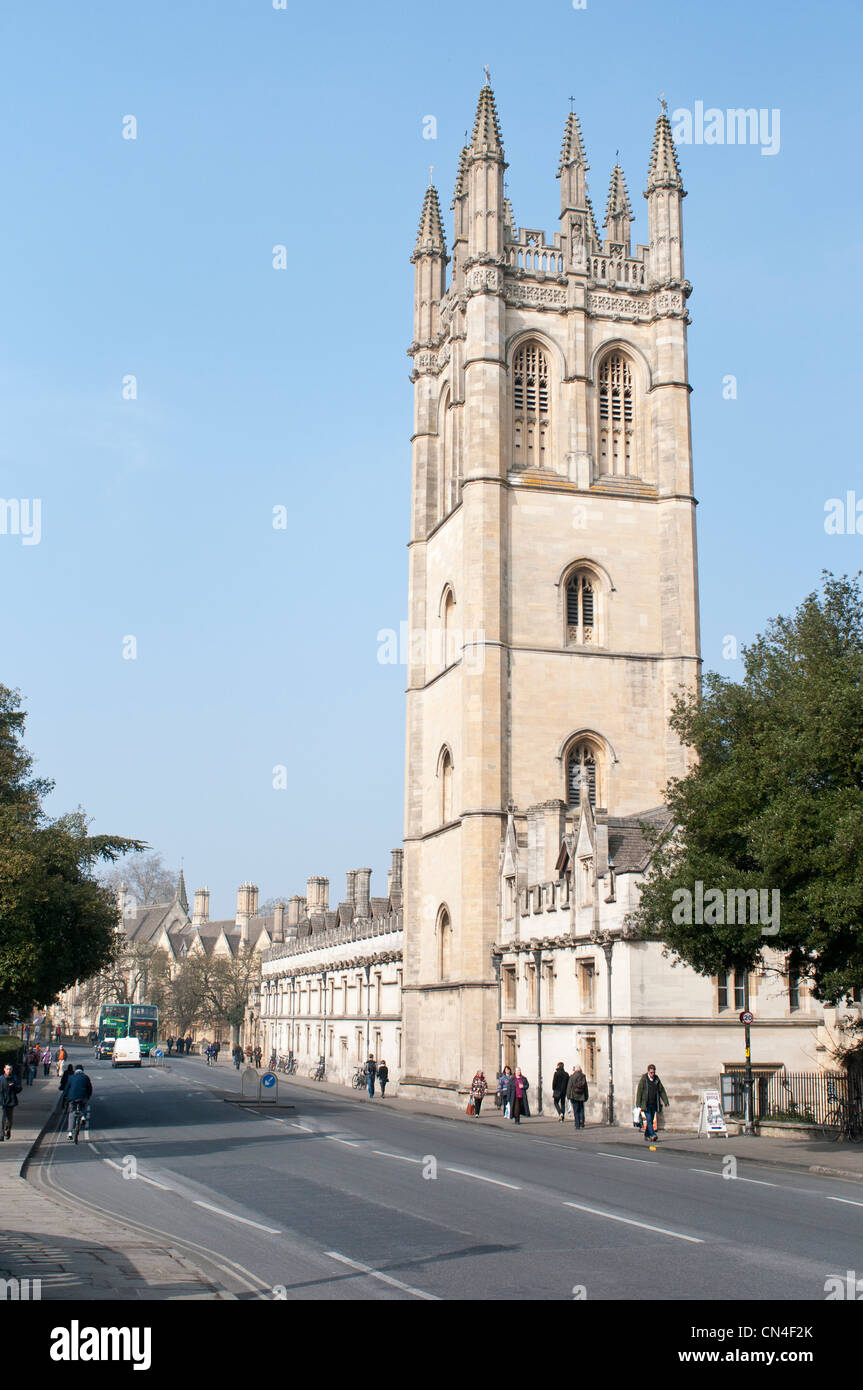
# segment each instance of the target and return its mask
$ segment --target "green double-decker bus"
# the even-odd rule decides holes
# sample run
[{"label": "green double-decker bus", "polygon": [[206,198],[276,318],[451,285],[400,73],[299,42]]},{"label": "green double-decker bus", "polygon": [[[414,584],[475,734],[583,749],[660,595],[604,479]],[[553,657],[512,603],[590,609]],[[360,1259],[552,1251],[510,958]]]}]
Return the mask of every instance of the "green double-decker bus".
[{"label": "green double-decker bus", "polygon": [[159,1022],[158,1007],[147,1004],[106,1004],[101,1007],[99,1018],[97,1050],[104,1054],[111,1050],[108,1045],[118,1038],[130,1036],[139,1038],[142,1056],[149,1056],[157,1047]]}]

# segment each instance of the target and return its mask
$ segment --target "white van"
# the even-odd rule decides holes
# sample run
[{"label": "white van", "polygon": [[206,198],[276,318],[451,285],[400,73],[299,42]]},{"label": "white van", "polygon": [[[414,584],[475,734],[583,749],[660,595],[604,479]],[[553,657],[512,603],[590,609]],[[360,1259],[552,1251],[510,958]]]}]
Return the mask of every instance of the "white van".
[{"label": "white van", "polygon": [[112,1067],[124,1065],[141,1066],[141,1046],[138,1037],[122,1037],[115,1041],[112,1054]]}]

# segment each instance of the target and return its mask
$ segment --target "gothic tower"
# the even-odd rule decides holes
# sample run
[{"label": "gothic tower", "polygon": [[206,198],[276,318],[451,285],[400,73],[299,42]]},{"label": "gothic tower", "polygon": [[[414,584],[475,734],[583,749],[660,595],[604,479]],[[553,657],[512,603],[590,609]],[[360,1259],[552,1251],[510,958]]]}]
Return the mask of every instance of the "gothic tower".
[{"label": "gothic tower", "polygon": [[492,955],[498,923],[499,869],[508,808],[521,835],[529,808],[545,807],[544,878],[554,878],[560,835],[584,798],[614,817],[659,806],[668,777],[685,771],[685,755],[667,725],[673,695],[696,681],[699,667],[698,604],[686,341],[688,282],[684,279],[681,230],[682,181],[666,113],[657,120],[647,179],[649,244],[631,247],[632,209],[622,168],[613,169],[602,240],[598,233],[586,183],[588,165],[577,116],[567,119],[558,174],[561,186],[560,232],[515,227],[504,189],[504,147],[492,88],[482,87],[470,142],[462,151],[455,187],[451,275],[437,190],[426,191],[415,249],[413,478],[410,564],[404,891],[406,1052],[402,1088],[409,1094],[451,1093],[480,1067],[493,1076],[497,1059],[497,991]]}]

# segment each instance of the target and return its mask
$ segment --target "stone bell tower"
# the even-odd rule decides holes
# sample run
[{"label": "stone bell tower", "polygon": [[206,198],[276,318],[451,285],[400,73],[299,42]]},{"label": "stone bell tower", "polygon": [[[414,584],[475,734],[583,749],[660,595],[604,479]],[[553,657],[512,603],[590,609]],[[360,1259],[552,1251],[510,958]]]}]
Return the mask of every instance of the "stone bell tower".
[{"label": "stone bell tower", "polygon": [[[561,827],[577,815],[582,797],[614,817],[659,806],[669,777],[685,771],[685,756],[667,722],[675,692],[696,682],[700,657],[686,341],[688,284],[683,276],[681,175],[665,109],[657,120],[647,178],[648,244],[631,246],[633,214],[623,169],[613,169],[601,238],[587,190],[588,164],[577,116],[567,118],[558,172],[561,186],[560,232],[517,227],[504,191],[505,156],[494,94],[486,82],[456,176],[451,272],[437,190],[426,190],[414,254],[414,418],[410,563],[404,887],[406,1094],[450,1094],[480,1067],[493,1075],[497,1058],[497,990],[492,957],[498,921],[499,867],[509,807],[517,835],[525,834],[529,809]],[[546,858],[552,867],[560,845],[549,831]]]}]

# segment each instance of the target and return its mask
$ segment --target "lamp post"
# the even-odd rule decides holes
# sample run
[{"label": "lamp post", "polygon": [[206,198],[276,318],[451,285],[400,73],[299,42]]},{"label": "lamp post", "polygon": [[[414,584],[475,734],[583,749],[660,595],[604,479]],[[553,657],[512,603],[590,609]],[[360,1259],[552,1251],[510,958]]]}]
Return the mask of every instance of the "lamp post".
[{"label": "lamp post", "polygon": [[501,972],[502,962],[502,953],[494,951],[491,956],[496,979],[497,989],[497,1023],[496,1027],[497,1035],[497,1079],[501,1074],[503,1069],[502,1058],[502,976]]},{"label": "lamp post", "polygon": [[615,938],[607,934],[603,938],[601,942],[602,948],[606,958],[607,968],[608,1066],[608,1095],[607,1102],[608,1124],[614,1125],[614,1071],[613,1044],[612,983],[612,955]]},{"label": "lamp post", "polygon": [[543,1112],[542,1096],[543,1092],[542,1053],[542,1019],[541,996],[541,975],[542,947],[533,948],[536,988],[537,1034],[537,1067],[538,1071],[537,1082],[537,1112],[540,1116]]}]

